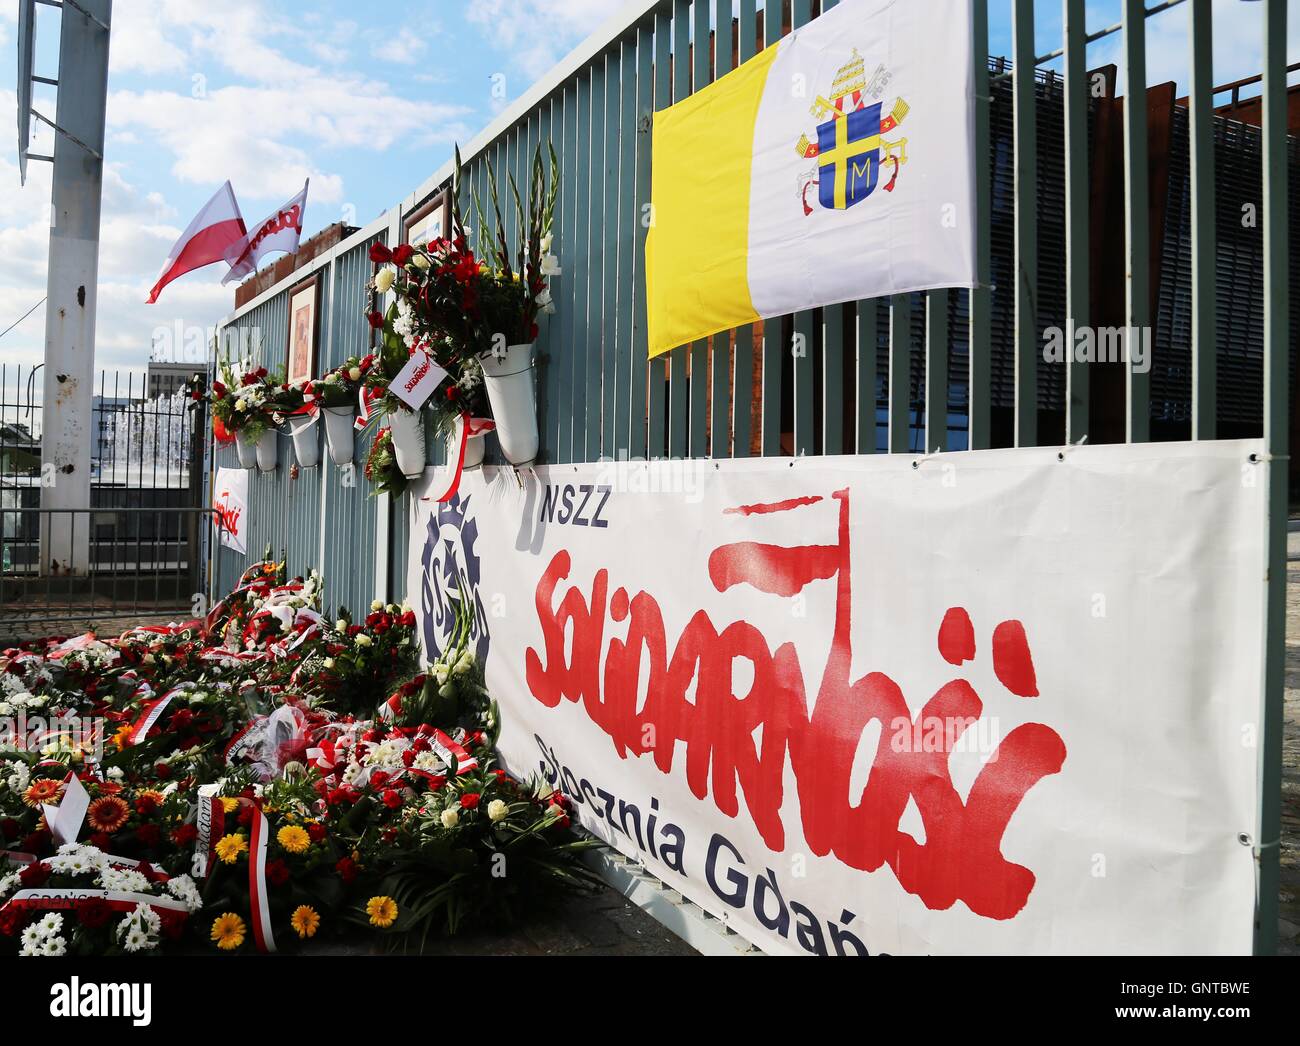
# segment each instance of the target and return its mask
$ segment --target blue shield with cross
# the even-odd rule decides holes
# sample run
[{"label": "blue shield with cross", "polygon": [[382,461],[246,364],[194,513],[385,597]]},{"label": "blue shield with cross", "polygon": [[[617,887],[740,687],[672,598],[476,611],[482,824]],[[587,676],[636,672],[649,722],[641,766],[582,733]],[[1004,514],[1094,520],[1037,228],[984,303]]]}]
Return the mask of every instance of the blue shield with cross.
[{"label": "blue shield with cross", "polygon": [[840,116],[817,126],[819,167],[818,180],[818,198],[825,208],[845,209],[867,198],[877,187],[880,165],[881,102]]}]

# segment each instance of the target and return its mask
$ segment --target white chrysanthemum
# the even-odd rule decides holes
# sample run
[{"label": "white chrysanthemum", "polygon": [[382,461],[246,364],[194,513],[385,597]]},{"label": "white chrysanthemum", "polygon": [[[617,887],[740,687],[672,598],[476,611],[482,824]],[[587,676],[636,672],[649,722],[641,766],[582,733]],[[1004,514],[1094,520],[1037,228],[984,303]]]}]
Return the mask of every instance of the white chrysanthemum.
[{"label": "white chrysanthemum", "polygon": [[110,866],[102,868],[99,875],[100,886],[108,890],[118,890],[128,892],[148,892],[150,887],[147,877],[141,873],[133,870],[114,868]]},{"label": "white chrysanthemum", "polygon": [[40,935],[44,938],[50,937],[57,934],[62,930],[63,924],[63,916],[58,913],[47,913],[43,918],[33,925],[38,928]]},{"label": "white chrysanthemum", "polygon": [[42,944],[39,954],[46,957],[60,957],[66,955],[67,951],[67,947],[65,939],[61,936],[54,936],[46,939]]},{"label": "white chrysanthemum", "polygon": [[448,769],[442,760],[433,751],[425,751],[416,755],[413,764],[414,769],[432,773],[440,773]]},{"label": "white chrysanthemum", "polygon": [[168,880],[166,887],[168,893],[185,904],[192,913],[202,907],[202,898],[192,878],[187,875],[178,875]]},{"label": "white chrysanthemum", "polygon": [[0,898],[3,898],[20,884],[21,880],[19,873],[14,873],[0,877]]}]

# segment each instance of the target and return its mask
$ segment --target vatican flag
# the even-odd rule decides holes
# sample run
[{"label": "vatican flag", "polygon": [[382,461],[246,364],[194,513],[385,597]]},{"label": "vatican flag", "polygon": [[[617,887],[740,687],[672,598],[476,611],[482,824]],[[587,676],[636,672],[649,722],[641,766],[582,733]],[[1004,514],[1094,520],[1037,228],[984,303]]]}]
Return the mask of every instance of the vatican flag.
[{"label": "vatican flag", "polygon": [[971,287],[975,284],[972,0],[845,0],[703,90],[654,115],[650,227],[645,248],[649,352],[652,357],[705,336],[764,318],[838,302],[944,287]]}]

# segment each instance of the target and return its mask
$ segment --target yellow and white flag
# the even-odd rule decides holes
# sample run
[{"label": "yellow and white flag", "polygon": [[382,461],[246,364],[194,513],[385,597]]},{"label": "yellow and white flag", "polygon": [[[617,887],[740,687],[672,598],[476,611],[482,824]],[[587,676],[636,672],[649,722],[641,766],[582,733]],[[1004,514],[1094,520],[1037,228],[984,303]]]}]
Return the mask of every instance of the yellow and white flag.
[{"label": "yellow and white flag", "polygon": [[972,0],[843,0],[840,4],[689,98],[655,115],[652,158],[652,221],[646,247],[649,354],[654,356],[699,338],[763,318],[850,300],[975,283]]}]

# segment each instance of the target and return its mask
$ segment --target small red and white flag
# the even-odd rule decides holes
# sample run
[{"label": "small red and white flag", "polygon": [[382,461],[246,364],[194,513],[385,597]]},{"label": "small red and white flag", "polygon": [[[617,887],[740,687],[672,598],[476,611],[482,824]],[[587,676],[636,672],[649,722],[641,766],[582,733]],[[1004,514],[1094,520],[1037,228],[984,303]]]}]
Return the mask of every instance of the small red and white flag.
[{"label": "small red and white flag", "polygon": [[297,251],[301,234],[309,183],[308,179],[300,193],[269,217],[257,225],[240,240],[226,251],[224,258],[231,268],[223,279],[223,285],[254,273],[265,255],[278,251],[293,253]]},{"label": "small red and white flag", "polygon": [[226,251],[245,238],[246,228],[230,182],[226,181],[195,217],[171,250],[146,303],[155,303],[162,289],[176,278],[195,269],[225,260]]}]

